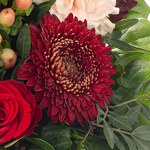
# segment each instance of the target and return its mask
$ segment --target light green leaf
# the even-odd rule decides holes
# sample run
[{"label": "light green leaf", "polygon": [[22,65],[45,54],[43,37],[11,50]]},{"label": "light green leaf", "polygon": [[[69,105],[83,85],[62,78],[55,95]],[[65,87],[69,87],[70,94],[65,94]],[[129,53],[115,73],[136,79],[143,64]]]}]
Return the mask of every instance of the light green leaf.
[{"label": "light green leaf", "polygon": [[43,140],[42,139],[30,137],[26,137],[26,139],[36,146],[40,148],[40,150],[55,150],[50,144]]},{"label": "light green leaf", "polygon": [[145,2],[144,0],[135,0],[139,3],[137,5],[130,10],[129,11],[127,16],[125,17],[128,18],[134,18],[132,19],[137,18],[142,18],[140,17],[145,18],[146,18],[146,20],[150,12],[150,8],[149,7]]},{"label": "light green leaf", "polygon": [[142,108],[138,105],[139,106],[136,106],[129,111],[128,111],[126,115],[128,116],[128,119],[127,120],[131,126],[134,124],[137,119],[141,109]]},{"label": "light green leaf", "polygon": [[29,8],[26,10],[25,9],[26,16],[29,16],[32,11],[34,7],[34,5],[32,3]]},{"label": "light green leaf", "polygon": [[120,150],[126,150],[124,143],[118,138],[119,137],[115,135],[115,142],[117,146],[119,149]]},{"label": "light green leaf", "polygon": [[81,140],[85,139],[79,135],[75,134],[71,134],[71,137],[75,139],[83,139]]},{"label": "light green leaf", "polygon": [[115,137],[114,132],[109,124],[108,124],[105,120],[103,124],[104,126],[103,130],[104,128],[104,134],[106,138],[109,145],[110,145],[111,149],[113,149],[115,144]]},{"label": "light green leaf", "polygon": [[118,64],[122,64],[120,65],[125,66],[134,59],[144,54],[142,52],[138,52],[134,51],[135,52],[129,52],[125,54],[121,57],[116,60],[114,64],[114,65]]},{"label": "light green leaf", "polygon": [[145,126],[141,126],[132,131],[132,135],[133,135],[140,138],[144,140],[150,141],[150,125],[143,125]]},{"label": "light green leaf", "polygon": [[96,106],[98,110],[98,114],[100,115],[104,115],[105,114],[103,110],[102,110],[98,104],[96,104]]},{"label": "light green leaf", "polygon": [[149,150],[150,146],[150,142],[143,140],[137,137],[132,136],[133,139],[135,143],[140,150]]},{"label": "light green leaf", "polygon": [[127,120],[117,115],[109,115],[109,119],[112,125],[115,127],[126,130],[130,130],[128,131],[132,130],[132,128],[128,122],[126,121]]},{"label": "light green leaf", "polygon": [[97,124],[101,123],[103,120],[103,118],[99,115],[97,115]]},{"label": "light green leaf", "polygon": [[121,133],[121,134],[126,142],[127,142],[128,145],[130,150],[137,150],[136,146],[133,140],[127,136]]},{"label": "light green leaf", "polygon": [[124,19],[118,22],[116,22],[116,25],[114,30],[116,31],[120,31],[127,28],[131,27],[137,23],[138,21],[138,19]]},{"label": "light green leaf", "polygon": [[137,102],[141,107],[141,112],[149,121],[150,119],[150,108],[146,105],[139,102]]},{"label": "light green leaf", "polygon": [[144,85],[142,94],[144,94],[150,87],[150,80],[148,81],[146,81],[148,82]]},{"label": "light green leaf", "polygon": [[24,24],[24,25],[20,31],[20,32],[17,39],[16,43],[17,51],[22,59],[26,59],[28,57],[28,53],[30,52],[31,45],[31,41],[30,32],[28,24]]}]

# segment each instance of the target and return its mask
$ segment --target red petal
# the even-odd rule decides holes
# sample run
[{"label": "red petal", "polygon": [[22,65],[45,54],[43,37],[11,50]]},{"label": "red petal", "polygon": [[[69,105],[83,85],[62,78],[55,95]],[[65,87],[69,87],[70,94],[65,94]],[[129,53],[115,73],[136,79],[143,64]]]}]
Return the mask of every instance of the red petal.
[{"label": "red petal", "polygon": [[34,90],[39,92],[40,91],[46,90],[45,89],[45,85],[36,84],[35,88],[34,89]]},{"label": "red petal", "polygon": [[70,111],[72,112],[68,111],[68,114],[71,121],[74,121],[75,117],[75,111]]},{"label": "red petal", "polygon": [[45,108],[50,105],[50,98],[48,97],[44,97],[41,102],[39,106],[40,106],[41,109]]},{"label": "red petal", "polygon": [[53,104],[52,111],[52,116],[56,115],[60,109],[60,108],[54,105]]}]

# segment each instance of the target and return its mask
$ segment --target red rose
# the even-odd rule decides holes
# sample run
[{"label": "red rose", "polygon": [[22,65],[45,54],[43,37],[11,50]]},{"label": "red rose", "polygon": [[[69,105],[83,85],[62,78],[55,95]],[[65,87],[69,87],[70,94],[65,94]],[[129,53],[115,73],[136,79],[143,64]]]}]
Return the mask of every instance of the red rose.
[{"label": "red rose", "polygon": [[8,80],[6,81],[1,81],[0,84],[0,145],[11,140],[12,139],[18,139],[22,137],[26,137],[32,133],[36,124],[36,123],[40,121],[42,117],[42,113],[38,105],[37,105],[34,97],[30,91],[28,91],[23,83],[14,81],[15,80]]}]

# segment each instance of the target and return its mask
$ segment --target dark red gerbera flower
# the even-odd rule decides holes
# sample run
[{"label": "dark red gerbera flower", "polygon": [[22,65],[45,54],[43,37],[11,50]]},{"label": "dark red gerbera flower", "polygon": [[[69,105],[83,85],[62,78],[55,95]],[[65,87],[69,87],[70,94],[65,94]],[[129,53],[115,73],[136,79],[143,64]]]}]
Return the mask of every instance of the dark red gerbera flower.
[{"label": "dark red gerbera flower", "polygon": [[121,10],[120,11],[118,15],[110,15],[109,21],[110,20],[112,22],[116,22],[120,20],[121,20],[127,16],[129,10],[136,6],[138,2],[134,0],[117,0],[116,2],[116,6],[114,7],[117,7]]},{"label": "dark red gerbera flower", "polygon": [[37,101],[42,100],[40,104],[41,109],[48,107],[48,116],[51,116],[52,121],[55,122],[59,119],[61,123],[64,119],[70,126],[74,120],[76,116],[80,124],[83,126],[85,122],[85,119],[90,121],[97,117],[98,112],[95,103],[105,109],[104,100],[109,104],[110,103],[109,96],[113,96],[113,92],[109,85],[115,83],[111,78],[111,74],[116,73],[116,69],[112,68],[113,63],[109,62],[113,59],[113,56],[107,56],[107,53],[112,49],[109,47],[105,48],[105,44],[100,42],[101,35],[95,36],[95,29],[89,30],[87,28],[87,21],[81,22],[75,17],[74,19],[71,13],[62,23],[54,14],[52,18],[47,12],[44,17],[46,18],[42,17],[40,23],[41,29],[33,25],[29,25],[30,30],[31,34],[31,40],[32,44],[31,51],[28,55],[29,57],[17,71],[18,79],[28,80],[26,84],[29,89],[36,91],[35,96]]}]

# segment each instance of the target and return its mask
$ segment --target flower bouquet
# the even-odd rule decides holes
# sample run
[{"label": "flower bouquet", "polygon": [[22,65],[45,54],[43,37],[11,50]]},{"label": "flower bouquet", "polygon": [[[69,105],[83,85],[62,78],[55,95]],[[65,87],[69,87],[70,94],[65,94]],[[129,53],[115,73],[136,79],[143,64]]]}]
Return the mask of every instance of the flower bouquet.
[{"label": "flower bouquet", "polygon": [[87,150],[98,150],[102,149],[107,150],[150,150],[150,145],[150,75],[150,23],[147,19],[150,9],[144,0],[41,0],[0,0],[0,104],[0,150]]}]

